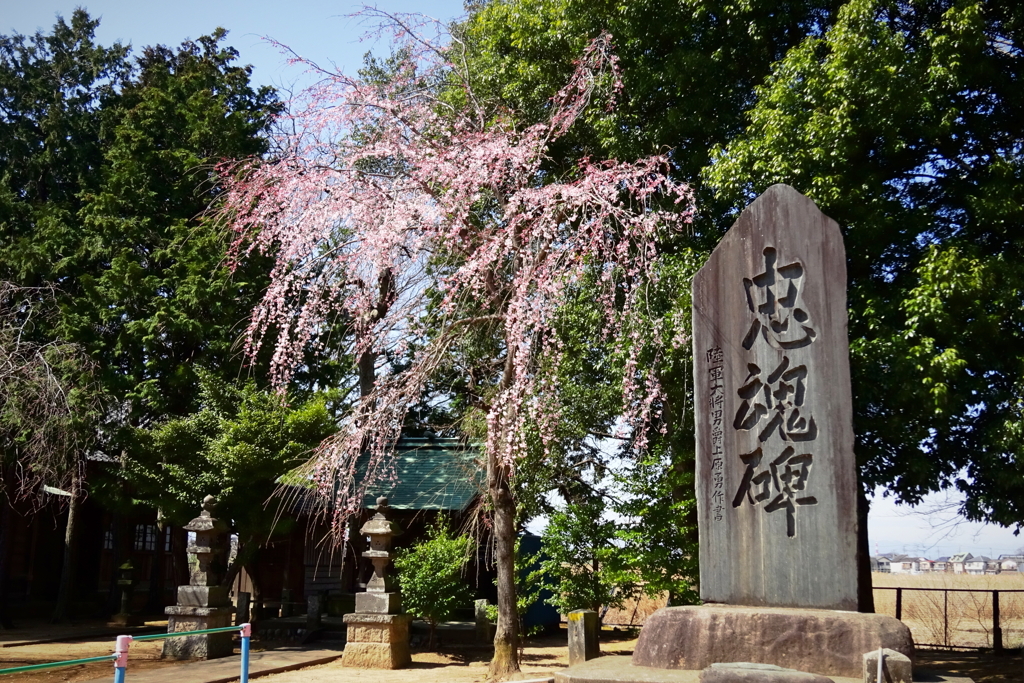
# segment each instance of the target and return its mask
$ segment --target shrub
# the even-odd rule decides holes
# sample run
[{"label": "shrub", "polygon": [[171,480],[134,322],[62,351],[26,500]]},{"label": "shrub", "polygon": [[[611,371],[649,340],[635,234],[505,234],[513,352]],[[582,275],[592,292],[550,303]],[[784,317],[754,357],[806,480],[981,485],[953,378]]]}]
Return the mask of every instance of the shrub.
[{"label": "shrub", "polygon": [[472,597],[471,588],[462,580],[462,570],[465,564],[471,541],[467,536],[454,534],[443,517],[427,529],[427,539],[399,552],[395,560],[397,579],[402,595],[403,605],[407,612],[427,622],[429,626],[428,648],[434,650],[436,627],[439,622],[447,620],[456,609],[469,603]]}]

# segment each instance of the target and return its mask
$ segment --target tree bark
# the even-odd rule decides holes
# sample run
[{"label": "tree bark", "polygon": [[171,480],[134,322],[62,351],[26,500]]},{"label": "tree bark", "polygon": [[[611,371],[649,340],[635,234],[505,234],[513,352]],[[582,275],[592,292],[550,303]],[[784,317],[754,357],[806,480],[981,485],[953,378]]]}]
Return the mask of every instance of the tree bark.
[{"label": "tree bark", "polygon": [[52,618],[53,622],[67,621],[69,614],[69,609],[75,575],[75,541],[77,526],[78,509],[80,504],[79,497],[79,490],[76,481],[70,488],[71,495],[68,507],[68,517],[66,525],[62,570],[54,613]]},{"label": "tree bark", "polygon": [[9,502],[6,495],[0,494],[0,630],[14,628],[10,617],[9,608],[9,601],[7,592],[9,565],[9,548],[11,541],[10,515]]},{"label": "tree bark", "polygon": [[166,524],[158,511],[157,534],[149,580],[150,581],[146,608],[146,613],[162,614],[164,607],[164,575],[165,553],[164,549]]},{"label": "tree bark", "polygon": [[490,667],[490,677],[497,679],[519,671],[519,620],[516,596],[515,553],[516,530],[515,525],[515,505],[510,487],[508,468],[499,463],[495,454],[488,454],[488,488],[493,510],[497,583],[498,620],[494,640],[494,652]]},{"label": "tree bark", "polygon": [[858,568],[858,611],[864,613],[875,613],[874,604],[871,571],[870,549],[868,534],[868,516],[870,504],[863,486],[859,486],[857,502],[858,528],[857,548]]}]

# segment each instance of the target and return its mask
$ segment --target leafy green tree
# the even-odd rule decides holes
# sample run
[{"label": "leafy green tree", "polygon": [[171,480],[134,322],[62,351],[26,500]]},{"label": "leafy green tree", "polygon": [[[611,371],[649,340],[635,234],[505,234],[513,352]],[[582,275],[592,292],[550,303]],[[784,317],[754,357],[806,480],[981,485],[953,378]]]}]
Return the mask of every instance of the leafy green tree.
[{"label": "leafy green tree", "polygon": [[885,486],[902,501],[913,504],[929,491],[953,486],[966,498],[961,510],[968,518],[1019,527],[1024,520],[1024,464],[1018,456],[1024,445],[1022,323],[1024,192],[1021,142],[1024,137],[1024,102],[1018,85],[1024,72],[1024,9],[1017,3],[979,1],[918,3],[850,0],[828,31],[807,37],[774,67],[748,114],[747,130],[717,150],[706,176],[722,195],[738,206],[774,182],[787,182],[811,197],[843,227],[848,255],[851,348],[857,451],[865,486]]},{"label": "leafy green tree", "polygon": [[699,572],[697,548],[690,528],[680,521],[694,519],[695,501],[691,495],[679,495],[680,490],[693,490],[692,476],[674,463],[661,452],[655,451],[613,473],[620,496],[612,504],[613,511],[624,519],[617,524],[615,537],[620,549],[620,562],[624,569],[634,572],[644,594],[652,598],[659,598],[667,593],[669,605],[699,604],[698,582]]},{"label": "leafy green tree", "polygon": [[592,496],[580,502],[568,504],[564,510],[556,511],[551,517],[542,537],[542,554],[546,557],[540,562],[546,579],[554,595],[546,601],[564,614],[580,609],[595,610],[603,619],[605,608],[621,607],[625,600],[633,596],[637,589],[637,575],[626,563],[622,550],[615,542],[618,529],[617,523],[605,517],[606,505],[602,497]]},{"label": "leafy green tree", "polygon": [[472,598],[472,592],[462,575],[471,545],[471,539],[467,536],[455,534],[442,516],[427,528],[427,538],[409,548],[399,551],[394,562],[405,611],[426,621],[429,626],[428,648],[434,650],[437,624],[450,618],[454,611],[469,604]]},{"label": "leafy green tree", "polygon": [[551,166],[562,171],[578,157],[589,154],[599,158],[633,158],[669,149],[674,175],[694,188],[698,212],[695,237],[705,246],[713,246],[723,227],[720,218],[728,204],[721,203],[702,181],[701,170],[708,165],[712,148],[741,132],[754,89],[770,72],[771,66],[807,35],[830,23],[840,0],[756,0],[741,3],[702,0],[614,2],[610,0],[501,0],[472,5],[468,20],[454,32],[463,43],[478,97],[493,97],[526,123],[539,119],[573,67],[573,60],[590,40],[605,31],[610,32],[623,76],[616,108],[589,110],[584,123],[551,147]]},{"label": "leafy green tree", "polygon": [[126,460],[126,475],[141,502],[161,510],[166,519],[181,525],[194,516],[204,496],[212,494],[218,498],[218,516],[229,521],[238,538],[236,558],[224,581],[228,585],[242,566],[251,567],[259,549],[273,534],[286,531],[293,520],[268,501],[277,489],[279,479],[310,457],[310,452],[337,429],[328,405],[329,395],[319,395],[291,406],[285,396],[259,389],[253,381],[240,386],[222,381],[210,373],[200,372],[199,410],[184,417],[171,419],[150,428],[135,430],[136,449],[147,457]]},{"label": "leafy green tree", "polygon": [[[224,30],[174,49],[148,48],[133,62],[128,47],[96,45],[94,36],[98,21],[79,8],[68,23],[60,17],[50,34],[0,36],[0,278],[41,297],[26,304],[39,312],[28,338],[38,346],[74,345],[94,369],[94,382],[104,410],[75,412],[93,448],[131,458],[130,427],[150,424],[165,413],[185,414],[195,406],[198,368],[204,367],[228,377],[238,376],[242,363],[232,348],[239,323],[245,318],[265,278],[266,268],[259,262],[232,275],[224,264],[228,244],[219,227],[201,217],[220,192],[214,165],[225,158],[261,153],[267,146],[262,136],[278,106],[271,90],[250,88],[248,69],[232,65],[237,53],[221,45]],[[89,483],[91,491],[110,502],[129,503],[115,474]],[[75,514],[68,516],[68,553],[73,550]],[[72,567],[65,562],[65,584]]]},{"label": "leafy green tree", "polygon": [[[461,35],[480,83],[526,121],[537,114],[567,68],[568,46],[600,28],[610,28],[622,61],[623,88],[616,114],[593,113],[592,126],[562,141],[583,149],[627,149],[632,144],[670,147],[676,172],[694,186],[700,213],[691,243],[704,250],[714,245],[739,208],[774,182],[787,182],[810,196],[843,227],[848,255],[851,348],[858,458],[865,491],[881,485],[908,504],[937,488],[954,487],[965,495],[964,515],[1016,527],[1024,517],[1020,493],[1021,387],[1020,326],[1021,122],[1022,11],[1019,4],[1003,1],[760,3],[586,3],[570,0],[512,0],[475,5]],[[679,423],[679,438],[667,435],[679,459],[690,426],[685,391],[666,406],[667,423]],[[551,168],[577,155],[553,146]],[[679,375],[665,386],[686,387],[685,375]],[[862,498],[862,528],[866,531],[867,500]],[[670,251],[688,243],[688,238],[664,245]]]},{"label": "leafy green tree", "polygon": [[118,407],[105,429],[108,450],[119,452],[118,425],[143,425],[166,413],[184,414],[195,405],[196,369],[202,366],[228,377],[238,376],[242,362],[232,348],[239,329],[265,280],[266,266],[258,261],[233,275],[224,264],[228,243],[220,227],[201,217],[220,192],[215,165],[223,159],[262,153],[267,145],[262,137],[279,105],[270,89],[254,90],[249,84],[249,69],[233,65],[235,50],[221,46],[224,30],[172,50],[163,47],[147,48],[133,64],[125,47],[101,48],[92,41],[98,21],[76,9],[70,25],[60,18],[50,35],[0,37],[0,240],[0,276],[22,286],[56,286],[56,314],[34,330],[39,339],[62,339],[80,346],[98,367],[100,385]]}]

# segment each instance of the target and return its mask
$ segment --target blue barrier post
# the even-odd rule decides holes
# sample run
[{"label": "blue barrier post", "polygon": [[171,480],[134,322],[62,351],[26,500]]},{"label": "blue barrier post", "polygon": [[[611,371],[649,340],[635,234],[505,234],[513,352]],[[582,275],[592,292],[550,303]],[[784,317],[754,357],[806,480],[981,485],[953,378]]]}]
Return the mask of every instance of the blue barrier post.
[{"label": "blue barrier post", "polygon": [[251,623],[245,623],[240,626],[241,632],[241,666],[240,683],[248,683],[249,677],[249,657],[250,649],[251,627]]},{"label": "blue barrier post", "polygon": [[128,651],[133,637],[129,635],[121,635],[116,638],[114,667],[115,665],[114,678],[114,683],[124,683],[126,674],[126,670],[128,663]]}]

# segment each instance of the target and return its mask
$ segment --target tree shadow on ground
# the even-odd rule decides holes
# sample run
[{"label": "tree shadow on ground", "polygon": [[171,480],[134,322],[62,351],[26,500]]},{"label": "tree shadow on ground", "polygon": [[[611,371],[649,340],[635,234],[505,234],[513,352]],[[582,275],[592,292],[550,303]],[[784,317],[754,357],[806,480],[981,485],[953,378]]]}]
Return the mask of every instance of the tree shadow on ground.
[{"label": "tree shadow on ground", "polygon": [[1004,650],[1002,654],[997,655],[990,651],[965,651],[919,650],[915,654],[915,678],[917,669],[923,669],[948,672],[971,678],[976,683],[1016,683],[1022,680],[1024,672],[1024,663],[1021,650]]}]

